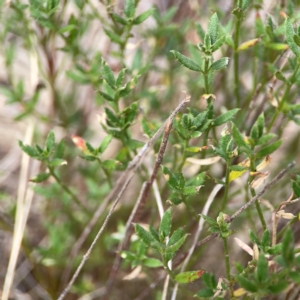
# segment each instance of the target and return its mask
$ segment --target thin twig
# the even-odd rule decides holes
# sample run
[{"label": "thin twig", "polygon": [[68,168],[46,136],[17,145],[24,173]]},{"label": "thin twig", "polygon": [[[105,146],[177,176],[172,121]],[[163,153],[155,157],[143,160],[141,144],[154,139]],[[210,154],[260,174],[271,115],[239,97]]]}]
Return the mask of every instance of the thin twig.
[{"label": "thin twig", "polygon": [[291,163],[283,170],[269,183],[263,188],[261,192],[260,192],[248,202],[244,205],[235,213],[231,216],[228,222],[230,223],[240,214],[256,201],[267,191],[281,179],[295,164],[294,160],[292,163]]},{"label": "thin twig", "polygon": [[[153,136],[143,147],[139,152],[129,164],[127,169],[119,179],[116,184],[115,188],[111,192],[106,198],[104,202],[108,203],[114,196],[121,186],[121,190],[118,195],[111,208],[103,224],[97,234],[91,245],[86,253],[83,257],[81,262],[67,286],[61,294],[57,300],[61,300],[65,297],[78,276],[82,268],[89,257],[91,252],[107,224],[114,210],[120,199],[130,182],[136,170],[140,164],[142,158],[146,152],[154,143],[158,139],[160,135],[166,127],[166,132],[171,130],[172,121],[176,115],[186,104],[190,99],[190,97],[186,97],[176,108],[169,117],[166,121],[157,131]],[[85,236],[80,240],[85,240],[97,221],[100,216],[99,212],[103,206],[101,206],[96,212],[88,226],[88,230],[85,230]],[[154,176],[154,170],[150,179],[151,186],[158,170],[158,167]],[[158,155],[156,162],[161,161],[163,156]],[[143,197],[141,201],[145,201]],[[144,192],[146,194],[146,187]]]},{"label": "thin twig", "polygon": [[79,265],[71,279],[67,286],[61,294],[58,299],[58,300],[62,300],[67,294],[70,289],[74,283],[80,272],[90,255],[96,243],[100,237],[108,222],[111,216],[121,197],[125,191],[130,182],[134,175],[135,174],[131,174],[126,181],[123,186],[112,206],[109,212],[106,217],[106,218],[96,236],[85,255],[83,257]]},{"label": "thin twig", "polygon": [[[248,202],[244,205],[235,213],[229,218],[227,222],[230,223],[240,214],[244,211],[252,204],[256,201],[274,185],[292,168],[295,164],[295,162],[292,162],[283,170],[269,183],[263,188],[261,192],[260,192]],[[197,247],[199,247],[204,244],[210,241],[219,235],[217,233],[213,233],[197,243]]]}]

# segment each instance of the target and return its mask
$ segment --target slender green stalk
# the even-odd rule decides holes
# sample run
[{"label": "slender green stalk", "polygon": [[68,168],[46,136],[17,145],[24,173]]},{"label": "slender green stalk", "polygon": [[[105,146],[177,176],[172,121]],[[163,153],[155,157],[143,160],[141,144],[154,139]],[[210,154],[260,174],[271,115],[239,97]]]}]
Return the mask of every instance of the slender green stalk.
[{"label": "slender green stalk", "polygon": [[186,149],[188,146],[189,141],[187,140],[186,139],[183,143],[183,153],[181,162],[178,168],[178,171],[181,172],[187,157],[186,150]]},{"label": "slender green stalk", "polygon": [[50,174],[51,174],[56,181],[62,188],[67,194],[69,194],[76,204],[80,207],[86,212],[84,213],[90,214],[90,213],[87,208],[83,205],[77,196],[63,183],[62,182],[60,178],[56,175],[53,168],[49,166],[48,166]]},{"label": "slender green stalk", "polygon": [[205,89],[205,93],[208,94],[210,93],[209,84],[209,77],[208,79],[209,73],[209,58],[207,57],[205,57],[204,72]]},{"label": "slender green stalk", "polygon": [[237,17],[234,39],[234,77],[234,92],[236,100],[236,106],[239,107],[240,107],[240,101],[239,82],[239,75],[240,77],[239,70],[239,52],[237,51],[239,44],[239,39],[241,23],[241,18],[239,17]]},{"label": "slender green stalk", "polygon": [[229,167],[229,162],[227,162],[226,170],[225,181],[225,187],[224,194],[221,207],[221,212],[223,212],[226,206],[228,198],[229,184],[230,184],[229,181],[230,170]]},{"label": "slender green stalk", "polygon": [[267,131],[268,134],[273,127],[273,125],[277,118],[279,114],[283,109],[291,88],[296,79],[296,76],[299,70],[300,65],[298,62],[293,73],[289,79],[289,83],[287,83],[285,91],[281,100],[278,105],[278,107],[271,121],[268,126]]},{"label": "slender green stalk", "polygon": [[109,172],[103,167],[102,166],[102,162],[100,158],[97,159],[100,164],[101,168],[105,175],[110,188],[111,188],[113,187],[111,177]]},{"label": "slender green stalk", "polygon": [[186,202],[186,197],[183,196],[182,201],[186,206],[191,215],[194,215],[192,216],[196,219],[194,220],[199,220],[200,217],[197,213],[193,206],[191,205],[190,204],[187,200]]},{"label": "slender green stalk", "polygon": [[229,289],[230,297],[233,297],[233,289],[231,280],[230,269],[230,263],[228,247],[227,238],[223,238],[224,247],[225,257],[226,276],[226,277],[229,283]]}]

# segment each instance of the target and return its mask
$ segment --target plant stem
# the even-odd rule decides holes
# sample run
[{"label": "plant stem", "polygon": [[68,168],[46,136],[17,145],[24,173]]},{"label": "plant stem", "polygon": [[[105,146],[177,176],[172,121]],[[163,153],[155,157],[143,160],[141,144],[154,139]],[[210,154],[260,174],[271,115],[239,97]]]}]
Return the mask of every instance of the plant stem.
[{"label": "plant stem", "polygon": [[233,291],[231,279],[230,270],[230,263],[228,247],[227,238],[223,238],[224,247],[225,257],[226,275],[226,277],[229,283],[229,289],[230,297],[233,297]]},{"label": "plant stem", "polygon": [[226,168],[225,183],[225,187],[224,194],[221,207],[221,212],[223,212],[226,206],[228,197],[229,185],[229,174],[230,176],[229,162],[227,162]]},{"label": "plant stem", "polygon": [[[237,17],[235,32],[234,39],[234,92],[236,100],[236,106],[239,107],[240,107],[240,102],[239,83],[239,54],[237,50],[239,45],[239,39],[241,23],[241,17]],[[240,8],[240,3],[238,5]]]},{"label": "plant stem", "polygon": [[191,215],[194,215],[192,216],[196,219],[194,220],[199,220],[200,216],[196,213],[196,211],[193,206],[191,206],[189,202],[184,198],[187,198],[183,196],[182,199],[182,201],[186,206]]},{"label": "plant stem", "polygon": [[209,58],[207,57],[205,57],[204,73],[205,89],[205,93],[208,94],[209,94],[210,90],[209,92],[209,84],[208,75],[209,71],[208,73],[209,69]]},{"label": "plant stem", "polygon": [[113,187],[110,174],[102,165],[102,162],[100,158],[97,159],[100,164],[101,168],[105,175],[110,188],[111,188]]},{"label": "plant stem", "polygon": [[[267,229],[266,222],[265,222],[261,207],[259,201],[256,201],[255,203],[256,209],[260,219],[263,229],[264,230],[266,230]],[[256,193],[254,189],[252,188],[251,187],[251,182],[255,179],[250,177],[249,176],[249,181],[250,191],[252,198],[256,196]],[[254,159],[252,158],[250,158],[250,168],[253,173],[255,170]]]},{"label": "plant stem", "polygon": [[188,140],[184,140],[183,147],[183,151],[182,160],[178,168],[178,171],[181,172],[183,167],[186,160],[187,155],[186,154],[186,149],[188,146],[189,141]]}]

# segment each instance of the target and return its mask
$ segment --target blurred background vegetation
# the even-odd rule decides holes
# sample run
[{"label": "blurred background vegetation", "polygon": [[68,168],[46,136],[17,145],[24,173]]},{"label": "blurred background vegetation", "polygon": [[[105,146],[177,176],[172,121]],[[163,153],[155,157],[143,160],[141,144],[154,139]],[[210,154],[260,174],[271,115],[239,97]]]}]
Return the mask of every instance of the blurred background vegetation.
[{"label": "blurred background vegetation", "polygon": [[[139,149],[154,133],[185,96],[184,91],[192,97],[188,107],[194,115],[207,107],[205,94],[213,94],[212,99],[215,118],[235,108],[241,109],[232,118],[240,131],[248,137],[259,115],[264,112],[266,134],[274,133],[283,141],[281,147],[274,153],[268,169],[273,177],[292,160],[297,161],[292,175],[285,178],[262,198],[275,207],[300,188],[299,172],[300,156],[300,122],[298,61],[285,33],[285,21],[288,15],[295,25],[299,19],[299,1],[177,1],[173,0],[151,1],[128,1],[58,0],[5,1],[1,0],[0,49],[0,187],[1,287],[4,282],[12,245],[22,239],[11,291],[11,299],[56,299],[67,284],[106,216],[110,204],[108,203],[84,240],[79,240],[93,216]],[[191,138],[189,146],[195,148],[186,154],[182,137],[172,130],[163,164],[176,173],[182,172],[188,180],[206,171],[206,181],[199,193],[188,198],[188,206],[178,202],[172,213],[174,229],[184,226],[184,231],[194,236],[198,222],[196,215],[201,212],[213,188],[226,174],[226,164],[221,160],[204,165],[202,159],[216,157],[213,146],[201,151],[208,145],[217,145],[225,123],[201,137]],[[153,152],[147,155],[90,256],[66,299],[102,299],[117,254],[116,250],[124,232],[124,227],[139,194],[142,182],[149,179],[159,146],[156,142]],[[165,269],[142,267],[136,274],[124,279],[142,261],[123,260],[119,271],[110,283],[108,299],[161,299]],[[222,243],[217,239],[196,249],[187,269],[205,270],[218,278],[225,275]],[[215,61],[223,57],[229,57],[228,66],[209,77],[208,87],[202,74],[186,69],[175,59],[172,49],[191,58],[202,66],[208,56]],[[232,227],[236,236],[248,244],[248,228],[260,236],[263,231],[254,206],[236,220]],[[247,177],[243,176],[230,185],[227,204],[224,212],[230,215],[251,198],[247,185]],[[219,35],[223,37],[222,47],[210,54],[200,53],[197,44],[203,43],[209,20],[215,12],[219,20]],[[154,196],[152,192],[139,221],[158,228],[160,219]],[[228,242],[231,260],[246,266],[249,256],[230,237]],[[179,287],[177,299],[190,299],[204,285],[200,280]],[[172,194],[160,170],[157,179],[158,189],[165,207]],[[296,220],[279,220],[278,231],[291,221],[296,245],[300,241],[299,226]],[[214,219],[219,212],[224,194],[222,189],[218,194],[209,214]],[[272,211],[269,204],[261,205],[267,226],[271,230]],[[134,234],[129,249],[131,253],[146,252]],[[189,249],[192,239],[187,238],[178,255],[185,253]],[[300,212],[297,202],[286,210],[296,215]],[[22,153],[17,140],[23,141],[22,147],[33,159]],[[157,257],[156,253],[150,251],[149,257]],[[30,149],[23,145],[40,146]],[[201,237],[208,235],[206,227]],[[234,158],[234,165],[242,160]]]}]

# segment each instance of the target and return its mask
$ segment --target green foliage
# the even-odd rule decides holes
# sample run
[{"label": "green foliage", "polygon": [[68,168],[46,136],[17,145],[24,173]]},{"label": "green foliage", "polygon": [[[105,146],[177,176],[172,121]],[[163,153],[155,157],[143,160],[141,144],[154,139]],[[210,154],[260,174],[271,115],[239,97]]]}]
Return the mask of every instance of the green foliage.
[{"label": "green foliage", "polygon": [[[30,159],[27,173],[25,159],[6,169],[6,158],[1,161],[2,170],[0,184],[5,184],[5,193],[0,195],[3,209],[2,229],[6,231],[25,226],[10,226],[19,220],[19,202],[14,201],[24,188],[17,188],[16,170],[21,170],[21,187],[28,181],[35,183],[32,211],[24,235],[21,254],[32,263],[31,277],[44,288],[48,298],[57,298],[93,242],[93,248],[71,291],[75,299],[94,292],[98,282],[106,282],[112,298],[118,298],[120,290],[126,298],[137,298],[151,285],[150,299],[160,298],[162,284],[155,279],[168,274],[171,281],[165,291],[167,298],[188,299],[193,296],[203,299],[258,299],[286,295],[286,289],[300,284],[300,262],[293,225],[297,220],[294,205],[300,195],[299,150],[300,103],[298,104],[300,80],[300,28],[297,24],[299,3],[294,1],[272,5],[266,17],[263,1],[240,0],[235,2],[232,14],[226,15],[222,3],[208,3],[200,9],[192,7],[187,19],[183,9],[171,7],[165,9],[149,6],[145,9],[139,0],[126,0],[117,7],[110,1],[85,1],[31,0],[27,4],[10,0],[1,12],[0,49],[2,72],[0,83],[0,93],[6,99],[1,126],[12,126],[0,143],[3,154],[10,158],[11,132],[19,132],[19,147]],[[263,196],[235,218],[230,217],[263,190],[272,179],[293,160],[297,162],[290,179],[286,175]],[[160,128],[183,98],[182,90],[190,97],[190,102],[175,115],[168,141]],[[244,228],[249,228],[250,245],[239,244],[241,249],[232,246],[233,236],[247,236]],[[139,196],[143,199],[130,223],[134,223],[135,234],[124,228]],[[202,282],[197,293],[188,285],[173,289],[174,283],[187,284],[199,278]],[[202,239],[211,234],[219,237],[204,249]],[[100,238],[94,244],[95,228],[104,225]],[[126,272],[134,285],[134,290],[122,280]],[[122,183],[131,179],[135,176],[124,195]],[[208,270],[218,270],[214,275],[201,270],[205,260]],[[224,245],[224,256],[218,252],[219,238]],[[197,264],[196,271],[178,270]],[[145,195],[140,192],[142,182],[146,182]],[[160,221],[157,207],[165,212]],[[33,126],[34,132],[31,141],[27,141]],[[20,282],[19,290],[28,289]],[[116,258],[123,259],[119,266]],[[118,205],[111,203],[117,199]]]}]

